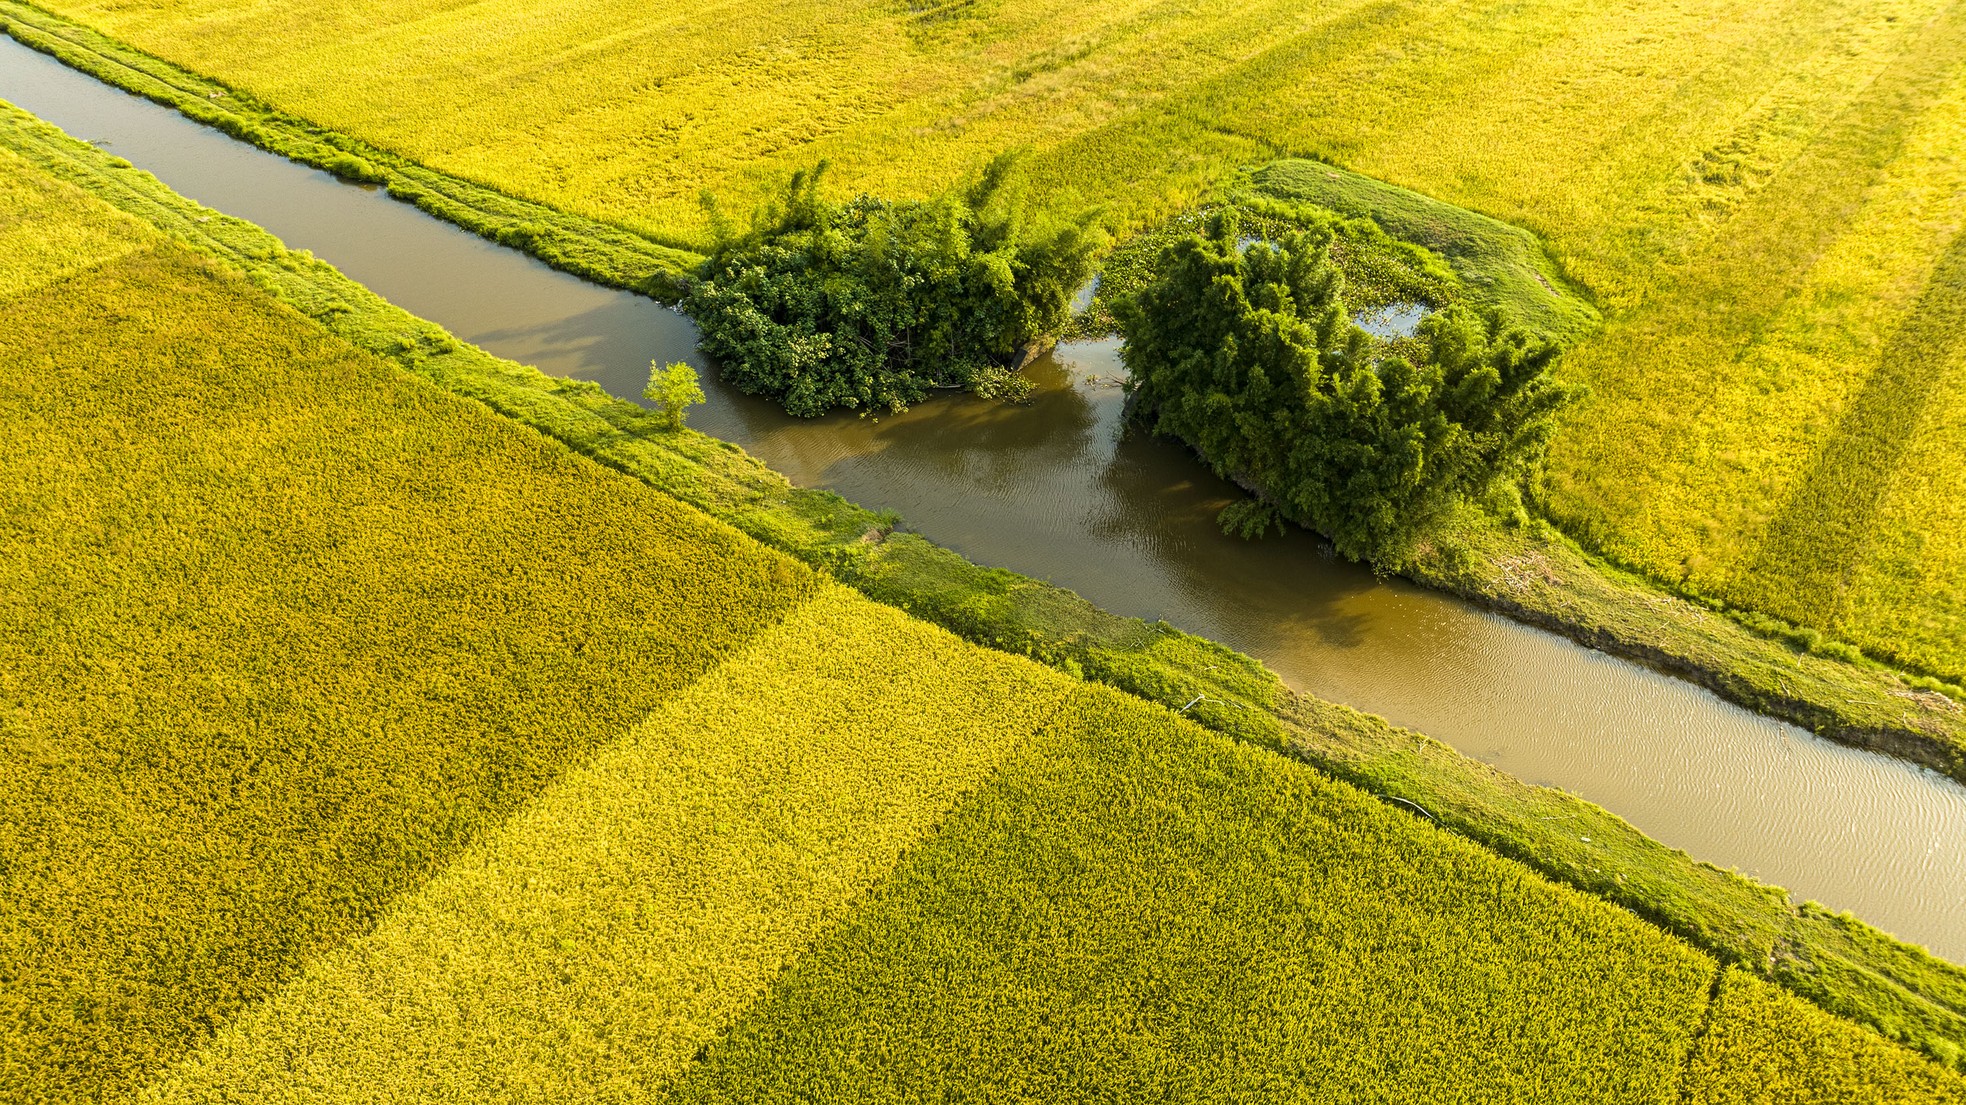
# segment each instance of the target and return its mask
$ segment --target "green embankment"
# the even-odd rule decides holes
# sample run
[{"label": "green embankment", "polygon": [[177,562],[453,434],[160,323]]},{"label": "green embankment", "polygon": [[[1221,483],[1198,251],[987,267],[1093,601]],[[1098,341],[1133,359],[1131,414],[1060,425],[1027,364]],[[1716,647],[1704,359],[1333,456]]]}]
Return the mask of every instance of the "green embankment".
[{"label": "green embankment", "polygon": [[660,706],[630,734],[572,770],[450,868],[393,907],[374,932],[316,960],[303,977],[223,1030],[213,1044],[145,1094],[147,1102],[641,1101],[676,1077],[830,923],[846,913],[949,808],[1045,726],[1079,684],[1032,662],[981,648],[837,586],[755,639],[748,650]]},{"label": "green embankment", "polygon": [[1033,753],[1013,762],[993,787],[961,805],[940,834],[914,853],[865,908],[800,959],[677,1090],[676,1102],[1241,1101],[1670,1102],[1714,975],[1712,961],[1647,925],[1265,751],[1226,739],[1131,697],[1095,686],[1082,695]]},{"label": "green embankment", "polygon": [[[1754,612],[1721,619],[1660,593],[1657,582],[1614,568],[1552,531],[1527,533],[1478,527],[1460,538],[1477,563],[1421,563],[1411,570],[1417,578],[1597,647],[1667,669],[1748,707],[1856,745],[1895,754],[1966,780],[1966,688],[1872,664],[1849,645]],[[694,253],[661,245],[612,225],[513,198],[483,184],[458,179],[276,110],[238,89],[204,78],[48,12],[13,0],[0,0],[0,26],[19,40],[99,77],[285,156],[366,179],[380,180],[427,211],[590,279],[668,297],[675,277],[700,260]],[[1531,236],[1515,227],[1414,192],[1316,162],[1286,161],[1254,175],[1289,195],[1300,195],[1441,247],[1479,300],[1522,305],[1554,326],[1585,325],[1595,316]],[[1554,306],[1543,301],[1544,280],[1559,293]],[[1525,567],[1542,582],[1524,586]],[[1726,612],[1717,600],[1701,599],[1710,608]]]},{"label": "green embankment", "polygon": [[648,487],[624,480],[332,336],[215,263],[0,152],[0,188],[21,204],[0,234],[0,267],[11,285],[0,311],[0,760],[0,939],[1,1096],[18,1101],[90,1101],[125,1093],[313,956],[367,927],[386,901],[426,880],[462,846],[814,591],[812,571]]},{"label": "green embankment", "polygon": [[519,420],[610,466],[653,484],[810,563],[824,566],[877,599],[914,611],[975,641],[1030,655],[1176,708],[1214,730],[1297,754],[1376,793],[1421,804],[1445,825],[1554,877],[1634,910],[1729,962],[1739,962],[1885,1034],[1955,1063],[1966,1034],[1966,972],[1849,922],[1789,905],[1783,895],[1665,849],[1605,811],[1558,792],[1529,787],[1425,739],[1354,711],[1291,693],[1259,664],[1209,642],[1098,610],[1077,596],[1004,571],[981,569],[912,535],[887,536],[889,522],[827,493],[796,489],[731,446],[694,433],[664,434],[641,407],[609,398],[592,385],[552,380],[533,370],[497,360],[392,307],[324,264],[283,251],[262,230],[198,207],[101,153],[14,113],[0,130],[4,142],[42,167],[246,270],[254,281],[359,346],[384,353],[409,370]]},{"label": "green embankment", "polygon": [[1316,205],[1350,218],[1369,219],[1397,240],[1418,244],[1443,256],[1465,286],[1469,300],[1482,308],[1500,309],[1534,331],[1559,341],[1573,341],[1601,323],[1599,313],[1563,276],[1534,235],[1522,229],[1427,196],[1330,165],[1302,160],[1282,160],[1266,165],[1251,175],[1250,183],[1259,193]]}]

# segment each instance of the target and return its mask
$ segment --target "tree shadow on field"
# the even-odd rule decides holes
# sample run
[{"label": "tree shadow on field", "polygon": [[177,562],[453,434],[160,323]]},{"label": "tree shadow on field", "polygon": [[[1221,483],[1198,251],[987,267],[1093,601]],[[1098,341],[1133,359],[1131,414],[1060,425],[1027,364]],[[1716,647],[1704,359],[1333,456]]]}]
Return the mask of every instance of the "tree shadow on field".
[{"label": "tree shadow on field", "polygon": [[1966,347],[1966,232],[1954,238],[1896,334],[1887,343],[1875,368],[1771,523],[1745,582],[1763,594],[1763,602],[1798,620],[1823,626],[1842,609],[1853,578],[1866,559],[1876,533],[1876,522],[1905,453],[1937,412],[1930,409],[1931,395],[1955,355]]}]

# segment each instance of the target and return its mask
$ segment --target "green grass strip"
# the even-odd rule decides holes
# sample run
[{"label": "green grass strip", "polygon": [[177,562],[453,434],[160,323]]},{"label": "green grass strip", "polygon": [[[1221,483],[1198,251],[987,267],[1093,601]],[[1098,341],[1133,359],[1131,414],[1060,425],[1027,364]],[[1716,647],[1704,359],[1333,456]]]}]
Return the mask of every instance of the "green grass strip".
[{"label": "green grass strip", "polygon": [[1236,1101],[1670,1102],[1715,973],[1713,961],[1618,909],[1559,886],[1284,758],[1225,739],[1131,697],[1089,686],[1046,739],[956,812],[942,833],[910,857],[868,908],[806,955],[669,1099],[675,1102]]},{"label": "green grass strip", "polygon": [[1597,328],[1602,318],[1577,287],[1568,282],[1534,235],[1523,229],[1410,190],[1324,163],[1298,159],[1272,161],[1252,174],[1251,182],[1259,192],[1289,200],[1312,203],[1350,218],[1369,218],[1395,239],[1420,245],[1444,256],[1466,286],[1470,300],[1479,306],[1502,309],[1533,332],[1561,341],[1572,341]]},{"label": "green grass strip", "polygon": [[714,520],[339,341],[207,258],[165,241],[6,301],[0,335],[0,859],[0,1098],[19,1103],[97,1100],[130,1091],[240,1008],[271,992],[311,956],[367,929],[390,898],[423,882],[466,843],[806,598],[817,584],[809,569]]},{"label": "green grass strip", "polygon": [[[1008,571],[980,567],[828,492],[797,488],[734,446],[695,432],[666,433],[647,412],[590,384],[564,381],[486,354],[381,299],[325,264],[287,251],[265,230],[186,201],[150,177],[13,109],[0,109],[0,145],[248,274],[255,283],[350,341],[671,494],[890,603],[991,647],[1028,655],[1174,708],[1211,729],[1304,758],[1379,795],[1422,805],[1445,825],[1554,878],[1631,909],[1715,955],[1781,981],[1830,1009],[1936,1056],[1957,1056],[1966,1043],[1966,971],[1826,910],[1793,907],[1782,892],[1703,864],[1648,838],[1612,813],[1561,792],[1532,786],[1375,717],[1289,690],[1258,662],[1210,641],[1101,610],[1075,594]],[[1489,528],[1481,563],[1433,579],[1519,616],[1703,681],[1720,671],[1717,690],[1774,711],[1793,706],[1808,720],[1845,719],[1875,739],[1919,704],[1896,679],[1749,634],[1730,620],[1604,570],[1559,538]],[[1966,746],[1966,721],[1933,709],[1914,720],[1939,727],[1922,739]],[[1966,772],[1964,757],[1950,761],[1955,776]]]},{"label": "green grass strip", "polygon": [[1026,660],[983,649],[843,588],[833,588],[661,708],[627,737],[561,778],[520,814],[427,886],[396,905],[374,933],[324,957],[275,998],[223,1030],[214,1044],[144,1095],[145,1102],[641,1101],[686,1067],[816,934],[856,900],[1005,757],[1028,744],[1080,684]]},{"label": "green grass strip", "polygon": [[1876,1038],[1737,968],[1726,973],[1709,1027],[1689,1068],[1684,1105],[1966,1105],[1966,1080],[1940,1069],[1914,1053]]}]

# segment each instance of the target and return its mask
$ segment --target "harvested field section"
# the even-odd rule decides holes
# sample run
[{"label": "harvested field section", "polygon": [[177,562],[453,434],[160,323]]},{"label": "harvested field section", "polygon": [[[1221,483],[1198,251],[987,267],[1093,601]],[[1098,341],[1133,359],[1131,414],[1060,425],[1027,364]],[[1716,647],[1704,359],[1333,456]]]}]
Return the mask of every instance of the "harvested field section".
[{"label": "harvested field section", "polygon": [[0,810],[0,960],[0,1097],[19,1102],[92,1100],[127,1093],[321,950],[367,929],[387,901],[437,871],[466,843],[812,593],[811,572],[720,524],[352,348],[203,259],[163,244],[10,300],[0,316]]},{"label": "harvested field section", "polygon": [[1714,965],[1704,956],[1603,902],[1551,886],[1526,871],[1302,766],[1208,732],[1121,693],[1089,686],[1045,740],[955,813],[938,837],[911,856],[869,906],[810,951],[677,1090],[676,1102],[922,1102],[951,1100],[1192,1101],[1310,1100],[1378,1100],[1395,1085],[1402,1101],[1672,1102],[1685,1052],[1704,1012]]},{"label": "harvested field section", "polygon": [[1966,1105],[1966,1081],[1913,1053],[1824,1012],[1792,994],[1734,968],[1726,972],[1710,1025],[1688,1070],[1687,1105]]},{"label": "harvested field section", "polygon": [[845,911],[999,761],[1025,747],[1079,684],[1030,662],[980,648],[842,588],[833,588],[663,707],[631,734],[551,786],[532,805],[386,918],[373,934],[314,963],[300,980],[223,1032],[215,1044],[152,1090],[149,1102],[636,1101],[662,1088],[748,1004],[825,924]]}]

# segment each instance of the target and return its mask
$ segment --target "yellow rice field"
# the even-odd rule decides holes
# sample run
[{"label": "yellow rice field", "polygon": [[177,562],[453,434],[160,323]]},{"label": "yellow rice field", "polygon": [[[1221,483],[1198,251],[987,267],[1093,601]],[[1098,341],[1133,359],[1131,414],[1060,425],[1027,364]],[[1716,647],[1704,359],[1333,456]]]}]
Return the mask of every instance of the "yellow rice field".
[{"label": "yellow rice field", "polygon": [[1725,1091],[1767,1056],[1803,1056],[1785,1084],[1808,1101],[1852,1083],[1952,1103],[1960,1080],[1907,1051],[1759,984],[1709,1015],[1733,1034],[1710,1060],[1698,1035],[1718,965],[1682,940],[1284,756],[1208,732],[1164,708],[962,640],[834,585],[709,517],[343,342],[227,268],[6,155],[0,191],[18,204],[0,244],[11,280],[0,305],[0,808],[0,1099],[21,1102],[763,1100],[786,1086],[809,1099],[946,1099],[939,1089],[1224,1100],[1300,1085],[1425,1084],[1431,1099],[1674,1102],[1691,1068]]}]

